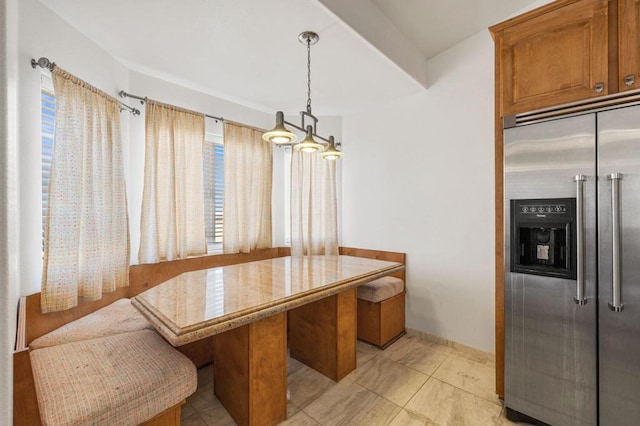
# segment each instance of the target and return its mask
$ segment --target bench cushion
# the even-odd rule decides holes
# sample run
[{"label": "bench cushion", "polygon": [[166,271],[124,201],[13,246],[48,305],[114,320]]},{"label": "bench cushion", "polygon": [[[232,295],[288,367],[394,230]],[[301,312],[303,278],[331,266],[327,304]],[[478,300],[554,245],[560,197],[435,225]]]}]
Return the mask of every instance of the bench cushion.
[{"label": "bench cushion", "polygon": [[135,425],[150,419],[180,402],[195,392],[197,385],[197,372],[192,362],[172,347],[155,331],[143,330],[33,350],[30,354],[39,408],[43,425],[78,425],[82,424]]},{"label": "bench cushion", "polygon": [[366,300],[370,302],[375,303],[388,299],[404,291],[404,283],[402,279],[390,276],[386,276],[362,285],[358,287],[357,296],[360,299]]},{"label": "bench cushion", "polygon": [[153,329],[152,325],[146,320],[130,302],[130,299],[124,298],[117,301],[86,316],[71,322],[51,332],[32,341],[29,346],[31,350],[52,346],[118,334],[146,329]]}]

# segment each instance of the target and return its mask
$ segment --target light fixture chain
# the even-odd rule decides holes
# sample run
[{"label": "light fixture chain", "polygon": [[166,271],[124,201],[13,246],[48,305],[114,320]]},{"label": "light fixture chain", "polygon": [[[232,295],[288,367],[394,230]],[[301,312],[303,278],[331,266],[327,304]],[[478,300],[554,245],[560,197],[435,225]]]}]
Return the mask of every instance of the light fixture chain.
[{"label": "light fixture chain", "polygon": [[307,57],[308,79],[308,92],[307,107],[307,111],[310,115],[311,113],[311,62],[310,55],[311,37],[307,38]]}]

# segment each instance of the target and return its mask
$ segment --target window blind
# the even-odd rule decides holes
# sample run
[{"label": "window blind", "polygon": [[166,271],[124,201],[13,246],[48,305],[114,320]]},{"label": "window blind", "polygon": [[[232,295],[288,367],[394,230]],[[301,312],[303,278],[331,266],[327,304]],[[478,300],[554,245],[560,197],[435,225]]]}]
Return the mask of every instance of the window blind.
[{"label": "window blind", "polygon": [[50,76],[43,75],[41,87],[41,151],[42,173],[42,180],[41,184],[42,192],[42,241],[44,247],[44,231],[46,220],[48,201],[49,180],[50,176],[53,155],[54,141],[55,119],[56,114],[55,105],[56,103]]},{"label": "window blind", "polygon": [[209,252],[221,251],[223,239],[223,225],[224,221],[223,212],[224,184],[224,145],[217,141],[206,140],[203,153],[205,212],[206,239]]}]

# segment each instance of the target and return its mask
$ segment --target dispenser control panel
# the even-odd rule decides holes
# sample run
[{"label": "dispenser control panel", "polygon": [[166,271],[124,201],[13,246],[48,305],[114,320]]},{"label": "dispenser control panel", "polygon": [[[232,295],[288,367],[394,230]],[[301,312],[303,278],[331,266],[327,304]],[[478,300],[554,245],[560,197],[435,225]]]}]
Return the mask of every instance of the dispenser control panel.
[{"label": "dispenser control panel", "polygon": [[516,272],[562,278],[575,279],[576,273],[574,250],[576,246],[574,225],[575,211],[575,199],[571,198],[559,199],[511,200],[511,272]]}]

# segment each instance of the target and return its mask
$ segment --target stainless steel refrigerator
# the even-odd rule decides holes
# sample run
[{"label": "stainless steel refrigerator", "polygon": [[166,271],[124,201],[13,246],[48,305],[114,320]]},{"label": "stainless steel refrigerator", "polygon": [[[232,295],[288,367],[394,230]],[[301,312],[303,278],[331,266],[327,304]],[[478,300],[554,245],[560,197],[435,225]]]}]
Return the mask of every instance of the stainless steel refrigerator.
[{"label": "stainless steel refrigerator", "polygon": [[533,420],[554,425],[640,425],[640,106],[619,107],[519,125],[504,130],[505,303],[505,402],[508,418]]}]

